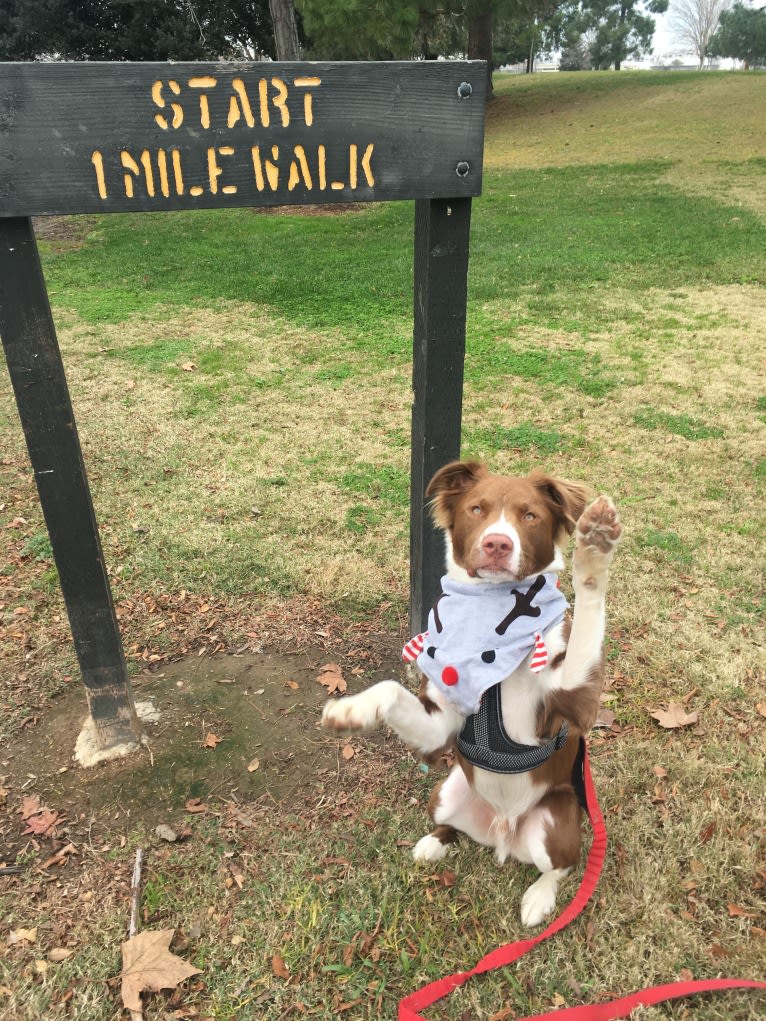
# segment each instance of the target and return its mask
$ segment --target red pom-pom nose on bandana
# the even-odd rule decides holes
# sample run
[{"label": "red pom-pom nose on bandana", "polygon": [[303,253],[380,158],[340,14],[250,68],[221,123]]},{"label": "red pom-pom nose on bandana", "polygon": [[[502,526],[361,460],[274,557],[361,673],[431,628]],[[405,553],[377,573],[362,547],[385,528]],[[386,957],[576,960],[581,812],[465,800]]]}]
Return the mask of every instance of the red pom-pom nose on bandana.
[{"label": "red pom-pom nose on bandana", "polygon": [[452,666],[446,666],[442,672],[441,679],[446,686],[453,686],[457,684],[459,679],[459,675],[457,669]]}]

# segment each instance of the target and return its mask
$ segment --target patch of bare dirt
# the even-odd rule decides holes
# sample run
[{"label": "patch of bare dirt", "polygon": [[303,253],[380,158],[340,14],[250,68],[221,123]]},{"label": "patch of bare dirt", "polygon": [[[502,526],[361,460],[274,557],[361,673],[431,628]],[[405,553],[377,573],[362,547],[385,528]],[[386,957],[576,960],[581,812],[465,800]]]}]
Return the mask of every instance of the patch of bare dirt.
[{"label": "patch of bare dirt", "polygon": [[[86,715],[84,691],[80,686],[49,707],[34,727],[27,727],[0,755],[0,859],[10,868],[18,858],[44,864],[83,842],[101,841],[143,826],[150,830],[162,823],[182,829],[184,820],[222,803],[244,805],[264,799],[294,807],[305,799],[316,800],[317,792],[354,752],[354,746],[320,730],[319,715],[327,694],[316,676],[329,659],[322,649],[304,649],[293,654],[269,652],[207,657],[192,656],[140,675],[133,683],[136,703],[149,703],[158,713],[157,721],[144,723],[147,746],[131,757],[85,770],[73,758],[75,741]],[[363,678],[345,667],[349,690],[359,690],[373,680],[396,675],[401,669],[394,658]]]},{"label": "patch of bare dirt", "polygon": [[329,203],[327,204],[291,205],[252,207],[251,212],[261,215],[295,215],[311,217],[316,216],[329,216],[347,213],[361,212],[369,207],[370,203]]},{"label": "patch of bare dirt", "polygon": [[52,215],[33,218],[33,225],[36,237],[54,244],[57,250],[68,251],[81,247],[92,230],[96,221],[95,216],[58,216]]}]

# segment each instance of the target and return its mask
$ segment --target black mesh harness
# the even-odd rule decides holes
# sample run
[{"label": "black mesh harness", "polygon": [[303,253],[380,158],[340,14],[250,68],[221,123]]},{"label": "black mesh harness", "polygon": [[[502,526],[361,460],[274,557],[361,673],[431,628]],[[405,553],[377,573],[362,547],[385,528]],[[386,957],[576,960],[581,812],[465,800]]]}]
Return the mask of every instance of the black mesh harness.
[{"label": "black mesh harness", "polygon": [[565,746],[568,734],[568,723],[564,721],[555,737],[539,745],[525,745],[515,742],[508,736],[503,723],[500,691],[502,686],[498,684],[484,692],[478,712],[468,717],[458,736],[457,745],[460,755],[474,765],[492,772],[504,774],[518,774],[531,771],[546,762],[554,752]]}]

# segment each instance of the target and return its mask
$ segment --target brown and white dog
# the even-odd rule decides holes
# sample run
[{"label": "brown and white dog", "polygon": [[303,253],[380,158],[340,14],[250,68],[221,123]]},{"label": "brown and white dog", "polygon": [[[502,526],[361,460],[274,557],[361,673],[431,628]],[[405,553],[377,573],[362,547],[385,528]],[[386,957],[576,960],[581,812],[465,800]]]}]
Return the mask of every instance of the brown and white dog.
[{"label": "brown and white dog", "polygon": [[602,495],[586,508],[586,487],[537,473],[527,477],[500,477],[475,462],[453,462],[439,471],[428,485],[432,517],[446,535],[447,582],[451,579],[461,591],[502,585],[510,595],[522,581],[552,575],[563,566],[562,550],[570,534],[577,532],[573,563],[574,610],[542,634],[548,665],[533,665],[533,652],[494,688],[506,746],[532,752],[545,751],[544,760],[527,771],[502,772],[480,767],[460,754],[460,736],[473,718],[460,711],[444,685],[455,685],[455,670],[440,684],[423,677],[419,697],[393,680],[381,682],[359,694],[327,702],[322,725],[335,731],[362,731],[384,724],[425,759],[434,759],[449,747],[457,747],[457,761],[446,779],[433,792],[429,807],[435,828],[414,846],[414,859],[433,862],[443,857],[460,832],[493,850],[500,865],[510,856],[537,867],[542,874],[523,895],[521,922],[534,927],[554,910],[558,885],[580,858],[582,809],[574,786],[581,741],[596,720],[603,680],[603,650],[608,569],[622,530],[614,504]]}]

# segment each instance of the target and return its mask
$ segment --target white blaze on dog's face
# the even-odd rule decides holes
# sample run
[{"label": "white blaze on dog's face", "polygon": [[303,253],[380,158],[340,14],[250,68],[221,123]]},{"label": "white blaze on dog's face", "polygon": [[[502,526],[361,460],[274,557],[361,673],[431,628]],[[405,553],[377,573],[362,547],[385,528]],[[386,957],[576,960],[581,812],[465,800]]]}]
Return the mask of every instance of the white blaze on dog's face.
[{"label": "white blaze on dog's face", "polygon": [[512,478],[493,475],[483,466],[474,462],[454,462],[437,471],[425,494],[432,498],[431,511],[435,524],[444,530],[447,536],[448,572],[456,579],[490,581],[517,581],[548,569],[555,570],[561,566],[560,551],[585,506],[586,488],[582,484],[566,482],[541,473]]}]

